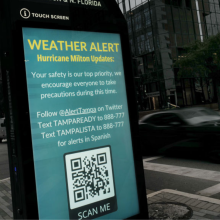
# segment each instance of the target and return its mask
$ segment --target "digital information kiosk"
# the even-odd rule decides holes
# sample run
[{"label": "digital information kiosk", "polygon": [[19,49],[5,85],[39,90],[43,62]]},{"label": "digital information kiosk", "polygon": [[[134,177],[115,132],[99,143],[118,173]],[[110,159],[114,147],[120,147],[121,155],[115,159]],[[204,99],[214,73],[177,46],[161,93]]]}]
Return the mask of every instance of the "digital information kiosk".
[{"label": "digital information kiosk", "polygon": [[38,218],[43,219],[124,219],[131,218],[140,219],[147,218],[147,209],[142,162],[138,138],[137,115],[131,63],[127,33],[126,22],[117,5],[113,0],[99,1],[87,0],[77,0],[43,1],[37,0],[13,1],[6,0],[3,5],[9,14],[3,16],[2,27],[10,26],[2,40],[7,42],[1,49],[2,54],[1,59],[4,88],[6,99],[10,166],[14,217],[20,219]]}]

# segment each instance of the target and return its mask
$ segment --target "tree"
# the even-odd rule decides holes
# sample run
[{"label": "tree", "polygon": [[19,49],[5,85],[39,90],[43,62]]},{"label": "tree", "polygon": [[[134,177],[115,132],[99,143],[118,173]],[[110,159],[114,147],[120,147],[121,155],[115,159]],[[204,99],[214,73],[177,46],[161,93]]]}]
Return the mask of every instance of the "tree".
[{"label": "tree", "polygon": [[204,42],[196,41],[193,43],[189,45],[184,47],[186,53],[175,62],[174,67],[179,68],[179,70],[177,74],[177,79],[184,78],[201,78],[201,77],[206,79],[211,78],[215,80],[218,100],[218,107],[220,110],[220,32],[216,35],[205,39]]}]

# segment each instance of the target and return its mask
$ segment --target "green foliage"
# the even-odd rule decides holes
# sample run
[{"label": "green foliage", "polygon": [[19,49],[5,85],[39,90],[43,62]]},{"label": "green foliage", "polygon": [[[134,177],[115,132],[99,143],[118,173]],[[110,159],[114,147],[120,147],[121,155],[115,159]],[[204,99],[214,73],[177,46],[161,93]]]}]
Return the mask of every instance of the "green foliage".
[{"label": "green foliage", "polygon": [[208,38],[204,40],[204,42],[197,41],[189,45],[184,48],[186,52],[185,56],[177,60],[174,65],[174,68],[179,68],[178,74],[177,77],[180,78],[188,78],[207,77],[220,78],[219,69],[220,71],[220,33],[216,35]]}]

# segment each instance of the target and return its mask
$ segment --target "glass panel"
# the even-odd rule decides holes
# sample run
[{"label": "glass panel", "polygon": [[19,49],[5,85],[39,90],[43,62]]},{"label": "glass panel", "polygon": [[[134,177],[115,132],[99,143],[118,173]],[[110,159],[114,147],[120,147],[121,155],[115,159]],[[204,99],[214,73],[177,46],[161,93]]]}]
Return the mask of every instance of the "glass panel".
[{"label": "glass panel", "polygon": [[126,12],[130,10],[130,6],[129,3],[130,0],[125,0],[125,4]]},{"label": "glass panel", "polygon": [[166,8],[166,18],[168,19],[172,19],[171,7],[167,5]]},{"label": "glass panel", "polygon": [[195,10],[191,11],[193,12],[193,16],[194,22],[198,22],[198,18],[197,11]]},{"label": "glass panel", "polygon": [[195,41],[195,36],[193,35],[189,35],[190,44],[191,43]]},{"label": "glass panel", "polygon": [[144,16],[145,24],[146,26],[150,26],[151,24],[150,13],[148,8],[145,8],[144,11]]},{"label": "glass panel", "polygon": [[183,43],[184,47],[185,46],[189,44],[189,36],[187,35],[182,35]]},{"label": "glass panel", "polygon": [[181,8],[179,8],[179,15],[181,19],[181,21],[186,21],[186,16],[185,9]]},{"label": "glass panel", "polygon": [[169,32],[172,33],[174,32],[173,27],[173,21],[171,20],[167,20],[168,28]]},{"label": "glass panel", "polygon": [[130,0],[130,5],[131,9],[135,8],[136,5],[134,0]]},{"label": "glass panel", "polygon": [[142,3],[141,0],[136,0],[136,6],[140,5]]},{"label": "glass panel", "polygon": [[179,20],[179,12],[178,8],[174,7],[173,8],[173,19],[175,20]]},{"label": "glass panel", "polygon": [[191,5],[192,9],[196,9],[195,0],[191,0]]},{"label": "glass panel", "polygon": [[189,34],[194,34],[194,30],[193,23],[192,22],[188,22],[188,28]]},{"label": "glass panel", "polygon": [[198,23],[194,23],[195,27],[195,31],[196,35],[200,35],[199,24]]},{"label": "glass panel", "polygon": [[177,46],[176,45],[176,39],[174,38],[176,38],[174,33],[173,33],[169,35],[170,43],[171,43],[171,47]]},{"label": "glass panel", "polygon": [[186,10],[187,20],[188,21],[192,21],[192,15],[191,10]]},{"label": "glass panel", "polygon": [[182,39],[182,35],[178,34],[176,34],[176,38],[177,46],[183,46]]},{"label": "glass panel", "polygon": [[181,32],[184,34],[188,34],[188,32],[187,23],[185,22],[181,22]]},{"label": "glass panel", "polygon": [[180,21],[174,21],[175,29],[175,33],[181,33],[181,30]]},{"label": "glass panel", "polygon": [[124,13],[123,8],[122,2],[121,4],[120,2],[119,7],[122,13]]},{"label": "glass panel", "polygon": [[204,2],[204,7],[205,13],[209,13],[210,11],[209,2],[205,1]]}]

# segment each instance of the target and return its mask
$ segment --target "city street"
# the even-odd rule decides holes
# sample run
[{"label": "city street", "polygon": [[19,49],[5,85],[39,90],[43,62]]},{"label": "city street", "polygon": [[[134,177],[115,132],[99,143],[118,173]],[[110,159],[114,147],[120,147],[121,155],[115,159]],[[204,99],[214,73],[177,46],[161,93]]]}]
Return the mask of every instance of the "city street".
[{"label": "city street", "polygon": [[219,173],[220,164],[216,164],[211,162],[207,160],[197,159],[190,159],[170,157],[164,157],[157,156],[153,157],[147,157],[143,158],[146,188],[151,191],[157,191],[165,189],[171,189],[176,190],[187,193],[195,194],[203,196],[212,197],[210,198],[220,199],[220,171]]}]

